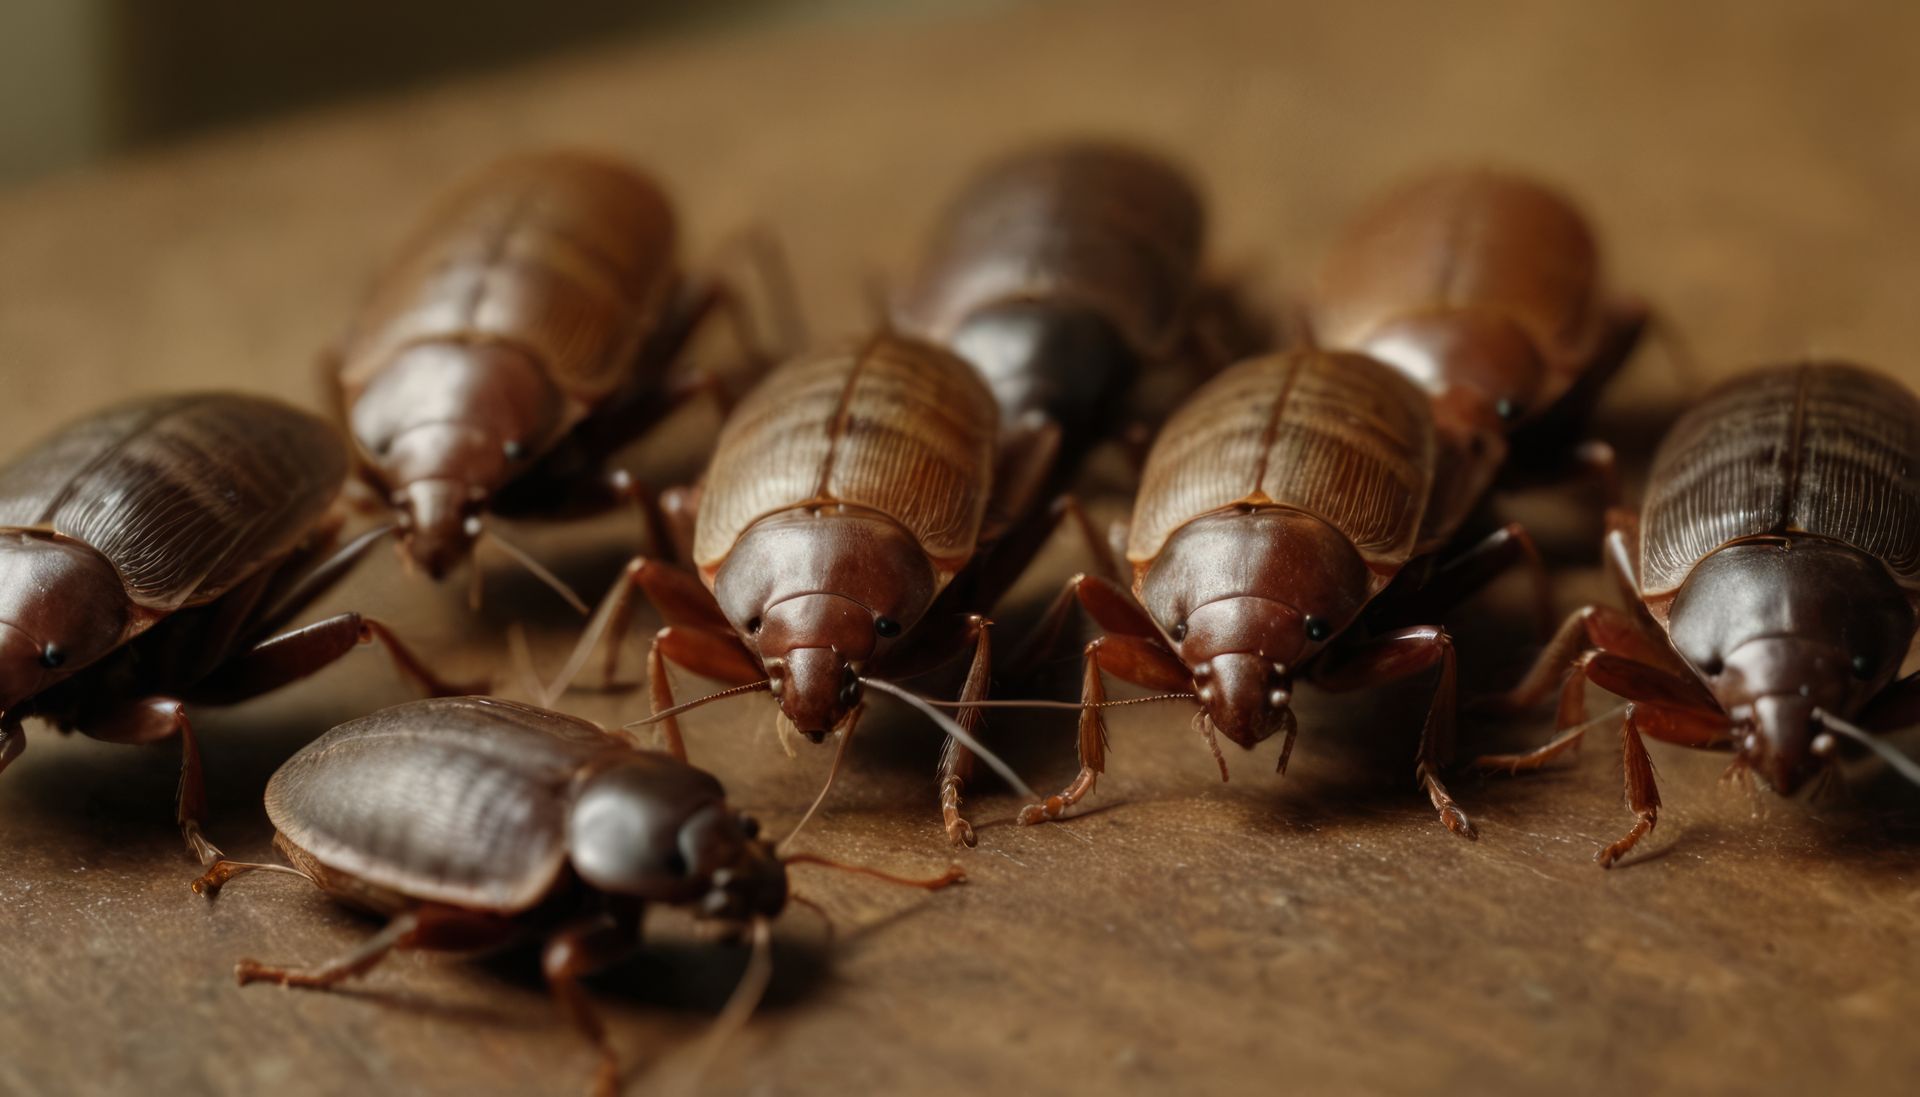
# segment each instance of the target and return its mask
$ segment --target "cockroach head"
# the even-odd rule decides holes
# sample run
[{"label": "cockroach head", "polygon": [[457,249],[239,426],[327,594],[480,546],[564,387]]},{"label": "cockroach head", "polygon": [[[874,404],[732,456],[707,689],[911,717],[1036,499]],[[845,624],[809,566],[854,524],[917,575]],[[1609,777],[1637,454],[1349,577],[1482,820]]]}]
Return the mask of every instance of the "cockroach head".
[{"label": "cockroach head", "polygon": [[653,901],[693,906],[699,916],[734,921],[778,914],[787,900],[786,872],[768,843],[760,838],[757,821],[728,807],[715,780],[701,771],[657,756],[647,756],[600,771],[587,779],[578,792],[568,826],[568,852],[574,869],[585,883],[602,891]]},{"label": "cockroach head", "polygon": [[129,604],[121,578],[105,558],[89,547],[52,535],[17,531],[0,534],[0,714],[12,710],[41,690],[107,654],[122,641],[129,621]]},{"label": "cockroach head", "polygon": [[1468,309],[1452,309],[1405,316],[1375,331],[1361,349],[1401,370],[1435,394],[1443,414],[1473,429],[1502,434],[1535,411],[1548,371],[1531,335],[1502,313]]}]

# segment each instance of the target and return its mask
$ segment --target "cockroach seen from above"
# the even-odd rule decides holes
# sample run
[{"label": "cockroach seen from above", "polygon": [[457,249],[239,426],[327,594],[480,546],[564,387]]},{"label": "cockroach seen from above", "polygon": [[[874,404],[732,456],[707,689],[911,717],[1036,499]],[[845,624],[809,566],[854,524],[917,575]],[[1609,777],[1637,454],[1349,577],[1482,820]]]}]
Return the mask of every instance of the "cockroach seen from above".
[{"label": "cockroach seen from above", "polygon": [[218,853],[201,834],[206,800],[198,750],[186,705],[230,703],[272,691],[328,665],[361,643],[382,640],[405,675],[431,692],[446,691],[380,622],[349,612],[285,633],[281,628],[340,579],[365,549],[364,538],[328,556],[339,521],[329,516],[347,475],[347,453],[336,431],[322,420],[272,400],[226,392],[136,399],[67,425],[0,469],[0,769],[25,747],[21,720],[32,715],[103,741],[140,744],[178,738],[184,755],[177,814],[190,848],[205,861]]},{"label": "cockroach seen from above", "polygon": [[1629,833],[1596,854],[1601,866],[1611,866],[1654,827],[1661,802],[1643,736],[1682,746],[1732,751],[1736,769],[1758,775],[1779,794],[1791,794],[1832,763],[1840,737],[1859,743],[1920,784],[1920,768],[1872,735],[1920,723],[1920,676],[1895,679],[1915,636],[1920,604],[1920,399],[1884,375],[1847,364],[1817,361],[1733,377],[1694,405],[1674,426],[1657,451],[1642,512],[1611,514],[1604,555],[1633,612],[1593,604],[1572,615],[1523,681],[1491,707],[1519,711],[1560,689],[1559,738],[1532,752],[1479,758],[1483,769],[1513,771],[1535,768],[1575,746],[1588,728],[1583,687],[1590,681],[1627,700],[1622,729],[1626,800],[1637,819]]},{"label": "cockroach seen from above", "polygon": [[690,557],[706,587],[681,572],[636,559],[561,680],[569,679],[603,627],[612,629],[609,676],[636,589],[645,592],[668,620],[648,655],[653,704],[672,744],[680,742],[665,665],[669,661],[742,689],[771,688],[786,719],[815,742],[854,719],[867,684],[897,692],[870,674],[913,675],[973,653],[959,703],[961,729],[944,752],[938,779],[944,829],[956,844],[974,841],[959,804],[977,749],[970,741],[991,671],[986,615],[1059,525],[1070,517],[1102,561],[1109,553],[1072,500],[1059,494],[1086,452],[1113,431],[1117,398],[1149,366],[1188,354],[1197,300],[1203,221],[1200,199],[1178,171],[1153,156],[1120,146],[1075,144],[1038,149],[996,164],[962,192],[934,235],[926,264],[904,291],[892,327],[853,351],[829,351],[789,363],[768,376],[727,422],[699,489],[667,497],[669,520],[693,529]]},{"label": "cockroach seen from above", "polygon": [[630,477],[605,467],[606,459],[694,392],[725,393],[711,376],[669,384],[668,371],[701,322],[721,309],[730,311],[744,352],[762,367],[764,352],[740,301],[727,283],[685,278],[676,262],[678,229],[666,197],[651,179],[612,159],[573,152],[520,156],[495,165],[456,191],[387,269],[326,366],[365,481],[392,510],[406,555],[436,579],[468,556],[478,538],[487,536],[578,605],[578,600],[521,551],[487,530],[485,515],[547,515],[592,511],[639,498]]},{"label": "cockroach seen from above", "polygon": [[192,888],[211,898],[236,874],[259,869],[299,875],[342,902],[389,918],[385,927],[347,955],[310,969],[277,968],[249,960],[236,965],[237,981],[323,989],[373,969],[395,949],[474,951],[533,938],[543,942],[542,967],[556,1004],[595,1046],[600,1058],[593,1092],[608,1095],[618,1090],[618,1059],[580,980],[633,954],[640,947],[643,912],[649,903],[689,908],[697,917],[750,934],[756,958],[734,999],[749,1012],[768,979],[770,923],[789,903],[788,864],[820,864],[932,891],[964,879],[957,868],[935,879],[911,880],[806,854],[781,857],[753,819],[731,808],[713,776],[661,753],[644,751],[586,721],[535,707],[484,697],[458,697],[398,705],[336,727],[295,754],[269,781],[264,802],[276,831],[274,844],[292,866],[224,861],[214,863]]}]

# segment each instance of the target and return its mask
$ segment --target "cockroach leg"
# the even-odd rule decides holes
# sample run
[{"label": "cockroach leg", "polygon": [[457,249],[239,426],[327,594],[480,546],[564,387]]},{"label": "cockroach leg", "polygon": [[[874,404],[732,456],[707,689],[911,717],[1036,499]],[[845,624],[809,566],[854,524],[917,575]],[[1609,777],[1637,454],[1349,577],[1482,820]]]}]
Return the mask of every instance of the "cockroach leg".
[{"label": "cockroach leg", "polygon": [[1622,750],[1626,806],[1638,817],[1634,825],[1625,836],[1596,853],[1596,861],[1603,868],[1611,867],[1655,827],[1661,803],[1651,760],[1636,724],[1636,706],[1629,704],[1622,727]]},{"label": "cockroach leg", "polygon": [[178,738],[182,751],[182,767],[176,793],[176,819],[191,853],[204,865],[220,857],[222,852],[204,837],[201,830],[207,811],[203,769],[197,741],[181,700],[169,697],[151,697],[120,705],[104,713],[89,717],[79,728],[86,736],[103,741],[133,745],[156,743]]},{"label": "cockroach leg", "polygon": [[1378,636],[1361,646],[1335,655],[1330,651],[1316,667],[1313,680],[1331,692],[1341,692],[1397,680],[1439,664],[1440,676],[1423,726],[1417,754],[1416,779],[1428,795],[1443,824],[1450,832],[1470,839],[1478,836],[1473,826],[1442,783],[1440,773],[1452,757],[1456,684],[1456,659],[1452,640],[1443,627],[1418,626]]},{"label": "cockroach leg", "polygon": [[[1154,638],[1109,634],[1089,642],[1084,649],[1082,706],[1095,706],[1106,702],[1102,671],[1138,685],[1157,690],[1182,690],[1191,686],[1191,678],[1184,664]],[[1078,747],[1082,768],[1066,789],[1040,803],[1026,806],[1018,816],[1023,826],[1057,818],[1094,790],[1098,775],[1104,772],[1107,743],[1106,727],[1099,707],[1083,707],[1078,717]]]},{"label": "cockroach leg", "polygon": [[1129,594],[1105,579],[1081,573],[1069,579],[1012,661],[1011,677],[1020,678],[1031,676],[1054,649],[1075,604],[1079,604],[1102,632],[1149,638],[1157,636],[1157,631],[1151,620]]},{"label": "cockroach leg", "polygon": [[562,1013],[593,1045],[600,1059],[592,1092],[609,1095],[619,1092],[619,1063],[603,1023],[578,980],[625,959],[637,949],[639,937],[636,925],[604,914],[564,927],[547,940],[542,956],[542,968],[551,994]]},{"label": "cockroach leg", "polygon": [[274,634],[301,612],[332,589],[361,562],[376,544],[392,532],[388,526],[380,526],[363,532],[297,577],[286,592],[276,591],[265,612],[250,624],[250,639],[258,641]]},{"label": "cockroach leg", "polygon": [[409,911],[396,916],[382,929],[349,953],[312,969],[298,969],[277,967],[243,959],[236,964],[235,975],[237,983],[242,986],[255,982],[272,982],[278,985],[314,989],[327,989],[340,982],[371,970],[417,931],[420,923],[418,912]]},{"label": "cockroach leg", "polygon": [[1533,586],[1532,598],[1539,635],[1543,638],[1552,635],[1554,627],[1551,585],[1545,564],[1531,535],[1518,522],[1506,525],[1442,564],[1421,587],[1382,610],[1408,620],[1437,619],[1512,567],[1524,566]]},{"label": "cockroach leg", "polygon": [[[1633,618],[1622,611],[1603,605],[1587,605],[1567,617],[1519,682],[1505,692],[1477,700],[1474,708],[1499,715],[1524,711],[1548,697],[1556,689],[1568,690],[1569,675],[1585,668],[1581,658],[1588,651],[1615,652],[1635,662],[1659,668],[1671,675],[1680,670],[1675,657],[1663,650],[1664,645],[1647,637]],[[1584,721],[1584,708],[1572,712],[1568,705],[1580,703],[1577,689],[1572,693],[1564,693],[1559,728],[1566,728]]]},{"label": "cockroach leg", "polygon": [[193,892],[211,899],[215,898],[226,883],[236,876],[255,871],[263,871],[293,875],[317,885],[313,877],[297,868],[271,863],[239,862],[220,858],[208,866],[206,872],[190,885]]},{"label": "cockroach leg", "polygon": [[[670,661],[704,677],[720,681],[729,686],[743,685],[761,680],[764,676],[752,657],[731,631],[693,626],[668,625],[656,632],[648,651],[649,695],[653,713],[665,712],[676,705],[666,664]],[[674,716],[658,721],[668,751],[683,762],[686,758],[684,742]]]},{"label": "cockroach leg", "polygon": [[586,665],[596,647],[604,641],[607,647],[603,669],[602,688],[611,688],[632,621],[636,592],[646,598],[669,625],[684,625],[710,631],[731,629],[711,593],[691,574],[659,560],[645,557],[632,558],[600,603],[559,677],[548,689],[549,696],[558,696],[566,691]]},{"label": "cockroach leg", "polygon": [[[963,789],[974,772],[975,754],[950,736],[944,745],[939,768],[939,797],[944,828],[951,842],[958,846],[973,847],[976,843],[974,830],[960,812]],[[959,699],[962,703],[986,699],[988,692],[991,666],[990,623],[983,615],[974,614],[968,617],[968,630],[974,646],[974,653]],[[968,733],[977,736],[982,713],[980,708],[964,708],[955,713],[955,719]]]},{"label": "cockroach leg", "polygon": [[23,727],[17,720],[7,719],[0,722],[0,771],[4,771],[8,765],[22,754],[25,748],[25,736]]},{"label": "cockroach leg", "polygon": [[451,696],[485,692],[485,683],[451,683],[440,680],[384,623],[350,611],[270,638],[224,662],[214,673],[188,691],[190,701],[227,704],[262,695],[299,680],[335,662],[360,645],[378,642],[386,649],[401,677],[430,696]]}]

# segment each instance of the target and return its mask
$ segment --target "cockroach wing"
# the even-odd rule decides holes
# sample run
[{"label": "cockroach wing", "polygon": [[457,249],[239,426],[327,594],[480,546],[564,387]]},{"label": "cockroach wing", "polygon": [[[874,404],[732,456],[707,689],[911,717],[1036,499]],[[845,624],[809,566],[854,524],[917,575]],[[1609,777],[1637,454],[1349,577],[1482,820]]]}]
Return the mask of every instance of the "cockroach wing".
[{"label": "cockroach wing", "polygon": [[665,308],[674,283],[676,224],[665,196],[653,181],[618,163],[585,154],[523,156],[496,165],[456,193],[384,274],[344,345],[340,378],[349,403],[400,350],[416,343],[502,343],[523,351],[568,397],[590,404],[626,384],[641,340]]},{"label": "cockroach wing", "polygon": [[1363,347],[1381,324],[1430,308],[1482,308],[1502,313],[1526,329],[1542,352],[1570,351],[1589,338],[1599,318],[1599,264],[1596,246],[1583,217],[1562,196],[1523,177],[1488,171],[1442,173],[1414,181],[1362,215],[1336,245],[1322,271],[1313,323],[1317,341],[1326,346]]},{"label": "cockroach wing", "polygon": [[266,792],[266,811],[281,834],[327,866],[413,898],[490,911],[513,912],[533,906],[550,892],[566,863],[565,830],[572,781],[585,765],[630,750],[591,724],[563,715],[490,698],[468,697],[428,700],[395,706],[338,726],[299,751],[273,775]]},{"label": "cockroach wing", "polygon": [[1189,298],[1201,256],[1205,220],[1201,200],[1179,170],[1150,154],[1122,145],[1087,143],[1036,149],[992,166],[961,193],[938,227],[924,266],[898,311],[902,329],[945,345],[961,322],[982,307],[1009,300],[1062,299],[1087,305],[1117,324],[1133,346],[1145,352],[1163,351]]},{"label": "cockroach wing", "polygon": [[964,360],[930,345],[885,334],[854,350],[829,351],[797,359],[773,371],[740,403],[721,430],[702,491],[695,533],[694,559],[709,581],[742,533],[758,519],[792,508],[841,504],[869,509],[890,517],[911,533],[944,575],[950,576],[973,554],[990,492],[998,409],[981,379]]},{"label": "cockroach wing", "polygon": [[339,434],[323,420],[273,400],[229,392],[167,396],[124,403],[62,428],[0,469],[0,526],[51,530],[96,548],[118,571],[131,601],[162,612],[210,601],[291,549],[322,518],[344,484],[348,457]]},{"label": "cockroach wing", "polygon": [[1908,589],[1920,589],[1920,403],[1907,388],[1876,372],[1841,363],[1812,363],[1748,373],[1720,385],[1677,421],[1658,449],[1641,518],[1641,593],[1652,596],[1677,590],[1695,564],[1732,540],[1771,533],[1802,532],[1833,538],[1874,556]]},{"label": "cockroach wing", "polygon": [[1377,573],[1391,573],[1413,552],[1433,478],[1435,441],[1426,397],[1400,374],[1366,356],[1338,352],[1302,351],[1247,360],[1216,376],[1176,411],[1161,432],[1146,464],[1129,534],[1127,558],[1138,567],[1150,564],[1174,532],[1196,517],[1238,505],[1284,505],[1314,514],[1347,536]]}]

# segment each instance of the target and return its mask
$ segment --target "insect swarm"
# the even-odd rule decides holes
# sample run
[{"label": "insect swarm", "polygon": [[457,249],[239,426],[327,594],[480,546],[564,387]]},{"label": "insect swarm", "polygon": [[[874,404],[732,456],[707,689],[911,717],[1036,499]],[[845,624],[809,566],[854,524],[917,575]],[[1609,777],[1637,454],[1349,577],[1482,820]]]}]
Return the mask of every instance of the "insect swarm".
[{"label": "insect swarm", "polygon": [[525,155],[496,164],[451,194],[382,275],[327,367],[365,481],[390,508],[404,554],[434,578],[442,577],[486,535],[584,611],[585,607],[532,559],[487,529],[485,515],[559,516],[639,501],[639,489],[623,471],[608,471],[607,458],[696,392],[726,393],[713,376],[670,382],[668,371],[701,323],[724,308],[733,316],[741,343],[756,363],[764,356],[740,301],[724,282],[686,279],[676,262],[678,227],[666,197],[651,179],[612,159],[578,153]]},{"label": "insect swarm", "polygon": [[1481,768],[1513,772],[1536,768],[1576,746],[1587,729],[1584,686],[1589,681],[1629,701],[1621,728],[1626,800],[1637,821],[1626,835],[1596,853],[1602,867],[1612,866],[1655,826],[1661,801],[1644,738],[1688,747],[1732,751],[1736,770],[1757,774],[1779,794],[1790,795],[1830,764],[1843,737],[1871,749],[1912,781],[1920,770],[1871,734],[1920,723],[1920,677],[1895,678],[1915,636],[1920,581],[1920,404],[1906,388],[1878,373],[1839,362],[1810,362],[1748,373],[1718,386],[1678,420],[1657,451],[1642,513],[1612,512],[1603,555],[1633,611],[1592,604],[1571,615],[1521,683],[1489,706],[1497,711],[1521,711],[1560,689],[1559,738],[1528,753],[1482,757]]},{"label": "insect swarm", "polygon": [[219,861],[192,885],[210,899],[239,872],[266,870],[302,876],[338,900],[389,918],[385,927],[351,952],[312,969],[279,968],[244,959],[236,967],[236,979],[323,990],[374,968],[395,949],[472,951],[534,938],[543,941],[542,968],[554,1000],[600,1055],[592,1091],[611,1095],[619,1086],[618,1056],[579,980],[629,957],[640,946],[643,915],[648,904],[673,905],[751,936],[756,960],[723,1016],[745,1016],[764,987],[769,963],[770,923],[789,901],[788,863],[821,863],[932,891],[963,879],[957,869],[931,880],[909,880],[808,855],[780,858],[752,819],[730,808],[716,779],[666,755],[641,750],[588,722],[534,707],[485,697],[460,697],[395,706],[336,727],[297,753],[271,777],[264,802],[277,832],[273,843],[292,866]]},{"label": "insect swarm", "polygon": [[431,693],[446,691],[379,621],[350,612],[283,633],[288,622],[341,579],[370,543],[364,537],[327,557],[338,522],[330,513],[347,474],[347,456],[338,434],[324,421],[270,399],[230,393],[201,393],[132,400],[66,425],[0,469],[0,769],[24,750],[23,719],[33,716],[102,741],[139,744],[178,739],[183,756],[176,815],[191,850],[204,861],[219,853],[200,833],[206,809],[203,775],[187,705],[232,703],[273,691],[332,663],[359,644],[380,640],[403,674]]}]

